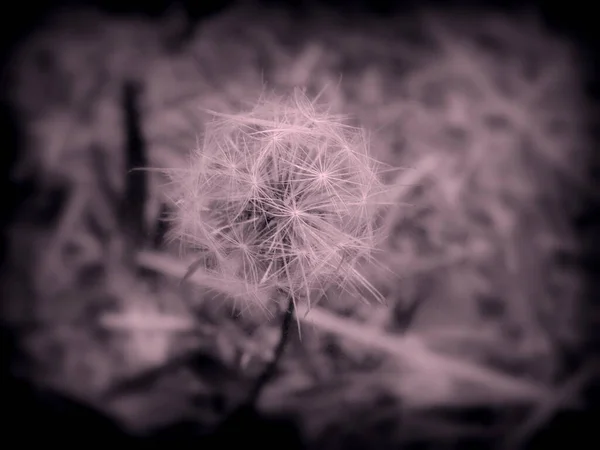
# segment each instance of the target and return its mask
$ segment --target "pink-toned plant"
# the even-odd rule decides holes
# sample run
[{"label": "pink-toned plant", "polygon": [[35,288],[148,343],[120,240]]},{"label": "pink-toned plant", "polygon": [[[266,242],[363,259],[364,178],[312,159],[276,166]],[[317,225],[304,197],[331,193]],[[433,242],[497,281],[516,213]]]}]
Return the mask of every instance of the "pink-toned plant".
[{"label": "pink-toned plant", "polygon": [[309,309],[330,287],[335,286],[359,295],[361,289],[382,303],[385,299],[357,269],[358,261],[374,261],[373,253],[386,234],[376,223],[382,205],[390,204],[391,189],[380,180],[379,164],[369,156],[367,136],[364,130],[344,124],[344,117],[331,114],[328,109],[309,99],[302,90],[297,89],[289,96],[263,95],[251,110],[238,114],[212,113],[215,119],[207,124],[203,139],[192,155],[186,168],[167,171],[173,188],[171,194],[176,210],[172,218],[171,236],[180,240],[185,248],[198,252],[197,261],[190,267],[187,276],[199,271],[211,287],[219,287],[252,305],[258,305],[266,309],[284,299],[288,300],[287,314],[283,324],[282,341],[276,355],[281,353],[292,315],[299,302],[305,302]]}]

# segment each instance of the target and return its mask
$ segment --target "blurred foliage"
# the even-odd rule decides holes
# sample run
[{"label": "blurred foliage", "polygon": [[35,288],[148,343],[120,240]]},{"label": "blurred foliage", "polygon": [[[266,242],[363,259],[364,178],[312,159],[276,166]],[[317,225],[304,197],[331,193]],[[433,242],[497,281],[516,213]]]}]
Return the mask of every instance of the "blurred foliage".
[{"label": "blurred foliage", "polygon": [[[316,311],[303,318],[302,337],[289,348],[279,375],[260,405],[265,411],[292,411],[314,442],[328,435],[340,440],[344,430],[371,426],[363,416],[384,425],[371,431],[388,441],[422,439],[417,430],[427,429],[426,439],[445,441],[480,432],[460,429],[460,421],[439,421],[434,411],[475,404],[495,411],[485,439],[496,439],[520,421],[528,434],[526,413],[552,403],[549,414],[576,399],[576,390],[560,404],[550,402],[568,373],[563,356],[580,351],[581,274],[571,261],[580,251],[570,224],[581,190],[594,191],[582,175],[591,145],[586,129],[586,105],[576,47],[546,30],[536,15],[484,12],[456,14],[424,10],[415,16],[351,20],[325,10],[298,18],[283,10],[242,8],[221,13],[198,25],[176,53],[164,43],[185,25],[180,11],[153,22],[139,18],[117,19],[87,10],[60,15],[22,44],[14,62],[13,100],[26,126],[30,142],[14,177],[36,179],[43,195],[23,206],[20,223],[12,231],[15,274],[8,278],[6,312],[15,322],[30,321],[43,325],[25,342],[40,367],[38,379],[96,398],[117,381],[166,363],[177,355],[194,350],[222,362],[227,378],[195,369],[167,376],[146,392],[105,406],[139,431],[185,416],[208,422],[219,413],[213,395],[218,392],[230,404],[269,359],[277,338],[277,320],[266,323],[264,315],[234,314],[228,298],[188,284],[177,286],[187,266],[175,243],[142,250],[133,261],[122,259],[128,248],[115,204],[125,191],[126,173],[124,124],[120,96],[124,80],[135,79],[144,87],[138,110],[150,167],[181,167],[208,117],[200,108],[233,113],[254,100],[266,86],[281,91],[304,85],[313,94],[321,91],[334,108],[370,130],[373,156],[400,169],[385,181],[405,188],[384,220],[390,234],[380,260],[400,275],[396,279],[364,266],[364,272],[389,300],[386,309],[348,301],[344,292],[331,292]],[[151,237],[167,201],[162,194],[163,180],[151,172],[144,219]],[[62,191],[50,220],[38,220],[56,190]],[[502,407],[517,413],[503,423]],[[329,442],[328,450],[343,445]]]}]

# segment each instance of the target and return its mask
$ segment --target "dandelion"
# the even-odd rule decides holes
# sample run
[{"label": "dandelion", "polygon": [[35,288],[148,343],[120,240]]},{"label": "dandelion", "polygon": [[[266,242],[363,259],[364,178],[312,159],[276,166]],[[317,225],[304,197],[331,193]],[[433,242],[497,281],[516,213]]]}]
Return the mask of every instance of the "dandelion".
[{"label": "dandelion", "polygon": [[[186,276],[199,271],[215,286],[223,286],[245,306],[256,305],[268,311],[271,304],[287,299],[288,303],[282,338],[286,335],[292,313],[302,301],[309,309],[330,288],[335,286],[364,298],[361,289],[381,303],[385,299],[356,268],[359,261],[374,261],[374,251],[385,236],[377,221],[382,206],[389,204],[391,191],[379,178],[381,164],[369,157],[367,137],[361,129],[347,125],[342,116],[337,116],[308,98],[302,90],[297,89],[289,96],[264,95],[249,111],[238,114],[211,113],[215,118],[207,124],[202,143],[191,153],[188,168],[167,171],[173,186],[172,199],[176,208],[172,220],[171,237],[180,241],[185,248],[197,252],[198,257]],[[232,293],[231,286],[240,287]]]}]

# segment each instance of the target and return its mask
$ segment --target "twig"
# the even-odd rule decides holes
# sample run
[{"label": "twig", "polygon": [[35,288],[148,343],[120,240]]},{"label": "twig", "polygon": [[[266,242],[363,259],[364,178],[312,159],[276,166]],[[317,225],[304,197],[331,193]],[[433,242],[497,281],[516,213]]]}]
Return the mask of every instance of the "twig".
[{"label": "twig", "polygon": [[122,225],[134,248],[139,246],[145,241],[145,223],[144,212],[148,193],[147,180],[147,174],[143,171],[136,171],[132,170],[147,165],[146,146],[142,135],[141,120],[138,103],[141,89],[136,83],[128,82],[124,85],[123,98],[123,105],[126,137],[127,137],[125,156],[126,175],[125,190],[121,205],[121,211]]}]

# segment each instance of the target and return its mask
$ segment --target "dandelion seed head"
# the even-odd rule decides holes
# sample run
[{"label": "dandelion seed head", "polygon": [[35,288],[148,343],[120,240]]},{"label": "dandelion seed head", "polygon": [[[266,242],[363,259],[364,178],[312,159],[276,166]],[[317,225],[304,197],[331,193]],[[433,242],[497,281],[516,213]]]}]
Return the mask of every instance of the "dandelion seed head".
[{"label": "dandelion seed head", "polygon": [[377,173],[376,164],[369,156],[365,133],[359,128],[352,127],[297,89],[289,96],[264,95],[251,110],[238,114],[213,113],[215,119],[207,124],[202,146],[193,151],[188,166],[180,170],[167,170],[173,190],[170,196],[175,207],[171,235],[211,264],[196,264],[196,268],[225,283],[245,287],[239,293],[239,297],[257,300],[259,292],[269,297],[276,291],[310,302],[307,292],[332,285],[362,287],[379,299],[373,287],[354,269],[359,259],[370,259],[381,233],[375,225],[379,197],[387,191]]}]

